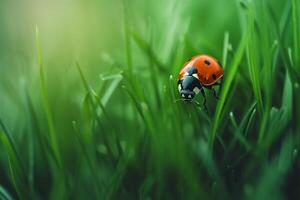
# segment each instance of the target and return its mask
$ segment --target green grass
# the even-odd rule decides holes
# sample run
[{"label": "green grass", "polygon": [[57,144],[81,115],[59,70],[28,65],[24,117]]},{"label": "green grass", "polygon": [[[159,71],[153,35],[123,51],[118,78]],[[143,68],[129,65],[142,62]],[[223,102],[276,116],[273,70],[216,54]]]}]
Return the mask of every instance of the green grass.
[{"label": "green grass", "polygon": [[[108,2],[73,3],[76,13],[63,6],[59,23],[45,14],[52,12],[36,2],[31,13],[17,13],[19,6],[9,3],[0,3],[0,11],[6,6],[21,16],[25,15],[30,24],[24,22],[25,32],[12,28],[15,19],[7,12],[0,12],[0,26],[8,30],[0,34],[0,43],[7,44],[8,48],[0,47],[0,116],[0,199],[201,199],[295,199],[300,195],[299,188],[300,103],[300,0],[293,0],[284,2],[267,0],[237,1],[190,1],[172,0],[136,2],[123,0]],[[206,90],[208,113],[202,107],[203,96],[198,95],[192,103],[181,102],[177,87],[177,75],[185,61],[198,54],[211,54],[221,62],[225,70],[218,92],[220,99],[216,100],[210,91]],[[52,2],[52,6],[62,6],[59,2]],[[34,34],[34,23],[39,25]],[[71,21],[76,21],[74,28]]]}]

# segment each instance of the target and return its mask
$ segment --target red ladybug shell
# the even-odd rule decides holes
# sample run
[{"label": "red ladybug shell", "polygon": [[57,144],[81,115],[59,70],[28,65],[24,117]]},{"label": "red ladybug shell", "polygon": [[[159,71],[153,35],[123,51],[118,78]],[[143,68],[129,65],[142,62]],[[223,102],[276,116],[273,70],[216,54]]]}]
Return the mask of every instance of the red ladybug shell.
[{"label": "red ladybug shell", "polygon": [[179,81],[183,77],[188,67],[193,67],[197,69],[197,73],[199,81],[202,85],[207,86],[213,85],[215,83],[223,76],[224,72],[224,71],[221,66],[216,59],[208,55],[200,55],[196,56],[193,56],[191,60],[185,63],[179,74]]}]

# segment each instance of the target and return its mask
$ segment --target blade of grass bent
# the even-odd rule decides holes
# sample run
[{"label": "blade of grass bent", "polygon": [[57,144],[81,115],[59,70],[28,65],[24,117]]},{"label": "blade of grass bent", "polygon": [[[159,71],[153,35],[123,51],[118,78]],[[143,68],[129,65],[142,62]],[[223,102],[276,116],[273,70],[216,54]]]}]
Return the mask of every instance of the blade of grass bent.
[{"label": "blade of grass bent", "polygon": [[[107,112],[104,106],[101,101],[100,97],[94,92],[92,90],[92,94],[96,100],[97,104],[101,109],[102,112],[105,117],[109,122],[113,121]],[[122,154],[122,149],[120,141],[117,135],[117,131],[115,127],[113,127],[114,138],[116,143],[118,152],[118,156],[121,156]]]},{"label": "blade of grass bent", "polygon": [[[77,63],[76,62],[76,66],[80,75],[82,82],[87,93],[89,98],[88,99],[90,104],[91,104],[93,111],[93,112],[95,119],[100,127],[102,127],[102,120],[101,122],[100,117],[97,113],[97,108],[95,103],[93,99],[93,93],[95,93],[88,83],[83,73],[79,64]],[[103,135],[102,133],[103,138],[103,141],[107,149],[111,159],[114,157],[113,154],[113,152],[109,144],[108,136],[104,133]]]}]

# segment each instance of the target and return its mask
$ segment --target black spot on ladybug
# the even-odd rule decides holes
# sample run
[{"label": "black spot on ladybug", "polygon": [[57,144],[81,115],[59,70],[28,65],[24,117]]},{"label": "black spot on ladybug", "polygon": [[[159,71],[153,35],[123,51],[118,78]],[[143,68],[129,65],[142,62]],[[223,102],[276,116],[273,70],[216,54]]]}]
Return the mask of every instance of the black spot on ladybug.
[{"label": "black spot on ladybug", "polygon": [[215,81],[216,79],[217,78],[215,74],[212,74],[212,77]]},{"label": "black spot on ladybug", "polygon": [[205,60],[204,63],[208,65],[212,64],[207,60]]}]

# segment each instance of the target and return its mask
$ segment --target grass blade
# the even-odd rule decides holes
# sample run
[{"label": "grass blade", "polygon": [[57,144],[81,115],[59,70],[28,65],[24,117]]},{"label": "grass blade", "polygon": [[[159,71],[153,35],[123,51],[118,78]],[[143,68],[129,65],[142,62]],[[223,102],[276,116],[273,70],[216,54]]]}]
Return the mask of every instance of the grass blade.
[{"label": "grass blade", "polygon": [[163,65],[155,54],[150,45],[150,44],[147,43],[138,33],[134,32],[133,31],[132,36],[135,41],[139,46],[152,61],[154,62],[155,66],[157,66],[160,71],[167,74],[168,72],[168,71],[164,65]]},{"label": "grass blade", "polygon": [[227,30],[224,34],[223,50],[222,59],[222,65],[224,69],[224,71],[227,65],[227,60],[228,52],[230,49],[229,37],[229,33]]},{"label": "grass blade", "polygon": [[299,68],[297,70],[299,74],[300,72],[300,65],[299,67],[300,61],[300,40],[300,1],[298,0],[292,0],[292,16],[293,34],[293,41],[294,49],[293,47],[294,55],[294,65]]},{"label": "grass blade", "polygon": [[256,45],[255,45],[257,41],[256,41],[254,28],[255,24],[254,23],[253,10],[252,6],[249,6],[249,15],[251,19],[249,23],[249,29],[248,31],[250,32],[249,41],[246,52],[248,62],[248,66],[253,89],[256,100],[258,103],[258,109],[261,114],[263,111],[263,106],[260,81],[260,76],[258,65],[258,58],[257,51],[255,50]]},{"label": "grass blade", "polygon": [[127,65],[129,73],[131,74],[133,73],[132,64],[132,58],[131,37],[131,31],[129,14],[129,10],[128,1],[124,0],[122,0],[123,11],[124,21],[124,27],[125,45],[125,50]]},{"label": "grass blade", "polygon": [[59,147],[57,140],[56,131],[54,125],[53,119],[49,103],[49,99],[45,81],[44,72],[44,67],[43,62],[42,51],[40,43],[39,32],[38,27],[36,27],[36,45],[38,56],[38,60],[40,76],[40,89],[42,96],[44,110],[46,114],[48,128],[49,132],[50,144],[51,145],[58,162],[60,168],[62,168],[62,159],[60,158]]},{"label": "grass blade", "polygon": [[233,81],[236,74],[241,61],[247,44],[249,40],[249,31],[247,31],[247,32],[242,39],[240,43],[239,47],[236,52],[235,56],[230,67],[227,68],[227,72],[225,72],[225,78],[223,86],[223,90],[221,92],[220,99],[217,105],[213,121],[212,130],[210,140],[210,146],[213,147],[218,127],[221,120],[220,118],[225,102],[227,96]]},{"label": "grass blade", "polygon": [[86,146],[83,141],[84,141],[80,134],[78,129],[77,124],[74,120],[72,123],[76,139],[80,146],[80,148],[87,164],[89,168],[90,172],[92,176],[92,178],[91,178],[94,183],[96,195],[97,195],[97,199],[101,198],[100,197],[100,192],[102,184],[100,184],[96,169],[97,169],[94,163],[90,157],[90,155],[88,151]]},{"label": "grass blade", "polygon": [[10,194],[5,190],[5,188],[0,185],[0,199],[7,200],[12,200],[12,198]]},{"label": "grass blade", "polygon": [[289,170],[292,166],[294,160],[293,156],[292,151],[294,147],[294,140],[292,136],[288,136],[283,142],[282,146],[278,155],[269,162],[264,164],[264,169],[257,183],[255,183],[255,187],[256,187],[254,191],[248,199],[284,199],[280,191],[285,182]]},{"label": "grass blade", "polygon": [[26,199],[31,197],[34,198],[31,193],[32,192],[28,186],[25,170],[19,155],[16,149],[16,147],[12,139],[8,133],[6,128],[3,123],[1,119],[0,120],[0,126],[3,130],[4,131],[0,131],[0,140],[3,145],[5,150],[7,154],[8,160],[9,169],[11,177],[11,180],[16,191],[20,199]]},{"label": "grass blade", "polygon": [[38,58],[39,71],[40,85],[40,92],[41,92],[43,108],[46,115],[47,125],[48,127],[49,141],[48,141],[52,151],[55,158],[54,160],[57,168],[52,170],[54,171],[58,170],[58,172],[54,173],[55,175],[54,179],[53,190],[57,192],[55,198],[65,198],[66,196],[66,182],[65,178],[66,178],[65,172],[63,168],[63,164],[59,148],[57,137],[57,133],[54,125],[53,118],[50,106],[47,88],[45,79],[44,70],[43,58],[42,51],[40,43],[39,32],[37,25],[36,28],[36,46]]},{"label": "grass blade", "polygon": [[97,112],[97,108],[93,98],[95,95],[96,94],[90,86],[87,81],[83,73],[79,64],[77,63],[76,65],[81,78],[83,84],[86,91],[88,95],[88,101],[90,104],[91,105],[94,117],[94,118],[98,124],[102,129],[102,131],[103,141],[109,154],[112,160],[115,157],[113,153],[113,151],[109,142],[109,139],[107,134],[103,132],[103,124],[101,120],[100,121],[100,117]]},{"label": "grass blade", "polygon": [[235,129],[234,132],[233,130],[235,136],[239,141],[245,148],[248,152],[250,150],[251,146],[248,142],[244,135],[243,134],[241,128],[238,126],[235,118],[233,112],[230,112],[229,115],[231,121]]}]

